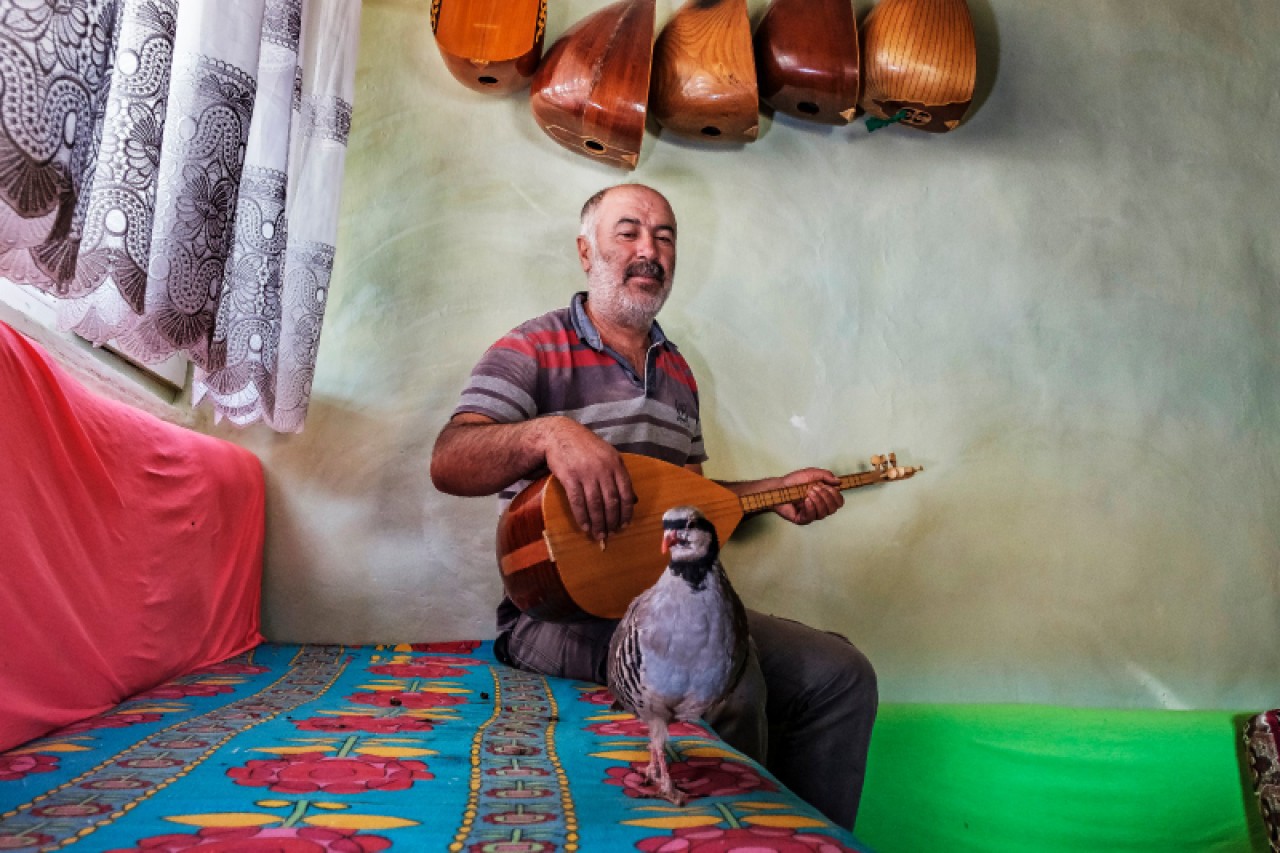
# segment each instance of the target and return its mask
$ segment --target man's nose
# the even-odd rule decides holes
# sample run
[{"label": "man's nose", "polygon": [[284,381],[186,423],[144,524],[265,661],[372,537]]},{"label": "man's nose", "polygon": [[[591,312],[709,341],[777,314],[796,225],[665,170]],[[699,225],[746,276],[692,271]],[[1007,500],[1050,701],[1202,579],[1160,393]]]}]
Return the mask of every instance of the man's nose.
[{"label": "man's nose", "polygon": [[638,237],[635,244],[637,258],[648,260],[652,259],[656,256],[657,250],[657,244],[652,234],[646,231],[642,231]]}]

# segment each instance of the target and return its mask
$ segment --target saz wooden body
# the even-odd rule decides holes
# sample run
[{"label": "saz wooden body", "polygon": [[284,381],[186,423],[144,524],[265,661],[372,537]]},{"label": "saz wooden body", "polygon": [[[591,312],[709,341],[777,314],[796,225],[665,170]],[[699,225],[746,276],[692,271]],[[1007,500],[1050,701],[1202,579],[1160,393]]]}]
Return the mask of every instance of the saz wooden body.
[{"label": "saz wooden body", "polygon": [[547,0],[433,0],[431,20],[438,48],[450,72],[465,86],[479,92],[498,94],[510,93],[524,86],[537,68],[545,33]]},{"label": "saz wooden body", "polygon": [[521,609],[543,620],[570,619],[584,614],[613,619],[621,618],[631,600],[658,580],[667,562],[661,550],[663,512],[680,504],[696,505],[716,528],[722,543],[730,537],[745,513],[735,493],[689,470],[640,455],[622,454],[638,498],[631,526],[609,537],[604,550],[575,524],[564,488],[555,478],[547,477],[529,487],[514,499],[500,519],[497,546],[500,570],[508,594]]},{"label": "saz wooden body", "polygon": [[864,22],[862,36],[864,55],[864,90],[860,104],[867,113],[882,119],[891,119],[900,111],[905,111],[904,125],[937,134],[956,128],[972,102],[976,79],[976,45],[971,16],[965,0],[881,0]]},{"label": "saz wooden body", "polygon": [[636,168],[645,129],[653,45],[655,9],[654,0],[622,0],[584,18],[553,44],[531,83],[531,107],[536,122],[550,137],[569,150],[623,169]]},{"label": "saz wooden body", "polygon": [[662,127],[676,135],[705,142],[748,143],[757,138],[759,104],[750,25],[745,0],[689,0],[665,25],[655,44],[649,109]]},{"label": "saz wooden body", "polygon": [[[687,469],[644,456],[623,453],[622,457],[638,498],[629,527],[611,536],[603,549],[576,525],[563,486],[552,476],[532,484],[512,501],[500,519],[497,538],[497,555],[502,579],[508,595],[517,606],[539,619],[557,621],[593,616],[620,619],[633,599],[659,579],[668,562],[661,550],[663,512],[675,505],[694,505],[714,524],[722,545],[729,539],[746,512],[767,509],[803,498],[811,484],[798,484],[741,496]],[[841,490],[910,478],[922,468],[898,467],[894,454],[872,457],[872,470],[839,477]]]},{"label": "saz wooden body", "polygon": [[834,125],[846,125],[856,116],[860,92],[860,63],[858,33],[850,0],[773,0],[756,30],[754,41],[756,66],[761,100],[775,110],[800,119]]}]

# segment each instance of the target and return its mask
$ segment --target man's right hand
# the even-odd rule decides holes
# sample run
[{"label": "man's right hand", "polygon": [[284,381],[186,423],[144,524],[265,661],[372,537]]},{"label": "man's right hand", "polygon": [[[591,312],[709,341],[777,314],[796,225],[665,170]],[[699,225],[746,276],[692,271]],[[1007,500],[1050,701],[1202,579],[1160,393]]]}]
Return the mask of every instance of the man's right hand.
[{"label": "man's right hand", "polygon": [[547,467],[565,489],[575,520],[584,532],[597,541],[604,541],[608,534],[618,531],[630,522],[636,498],[629,474],[618,451],[588,429],[567,418],[556,417],[546,441],[545,458]]},{"label": "man's right hand", "polygon": [[455,415],[437,438],[431,461],[431,475],[434,485],[445,493],[463,496],[490,495],[546,466],[565,488],[574,518],[586,534],[599,541],[629,523],[636,499],[628,473],[617,450],[583,426],[566,417],[553,415],[504,425],[476,412]]}]

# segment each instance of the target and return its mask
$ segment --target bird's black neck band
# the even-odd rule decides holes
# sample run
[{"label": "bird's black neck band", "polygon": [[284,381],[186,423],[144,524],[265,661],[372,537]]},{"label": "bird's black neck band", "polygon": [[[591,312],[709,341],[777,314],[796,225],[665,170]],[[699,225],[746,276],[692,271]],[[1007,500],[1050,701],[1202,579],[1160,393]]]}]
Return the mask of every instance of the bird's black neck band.
[{"label": "bird's black neck band", "polygon": [[690,584],[697,591],[704,587],[706,578],[714,564],[714,559],[704,557],[700,559],[686,561],[680,560],[671,560],[669,567],[673,574]]}]

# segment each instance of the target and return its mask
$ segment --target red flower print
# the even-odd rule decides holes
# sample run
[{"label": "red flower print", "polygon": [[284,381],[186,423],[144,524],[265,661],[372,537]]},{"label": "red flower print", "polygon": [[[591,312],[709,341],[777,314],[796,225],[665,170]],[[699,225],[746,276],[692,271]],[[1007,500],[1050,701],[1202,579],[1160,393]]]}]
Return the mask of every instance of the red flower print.
[{"label": "red flower print", "polygon": [[858,853],[833,837],[786,828],[764,827],[750,827],[726,829],[715,827],[689,827],[675,830],[674,835],[643,839],[635,846],[646,853],[727,853],[731,851],[750,851],[754,853],[773,851],[780,853]]},{"label": "red flower print", "polygon": [[408,716],[375,717],[352,714],[327,717],[314,717],[294,722],[296,727],[301,730],[334,732],[351,731],[373,732],[382,734],[413,731],[430,731],[435,727],[431,721]]},{"label": "red flower print", "polygon": [[[585,728],[598,735],[616,737],[648,737],[648,728],[643,722],[635,718],[593,724]],[[701,726],[686,722],[677,722],[669,725],[669,733],[671,737],[692,736],[699,736],[706,737],[710,736],[710,732]]]},{"label": "red flower print", "polygon": [[387,675],[402,678],[433,678],[466,675],[466,670],[455,667],[429,662],[415,662],[411,663],[389,664],[369,667],[371,673]]},{"label": "red flower print", "polygon": [[232,692],[233,688],[227,685],[196,683],[189,684],[171,683],[150,690],[135,697],[133,701],[164,699],[178,699],[190,697],[209,697]]},{"label": "red flower print", "polygon": [[236,828],[206,827],[191,835],[175,834],[149,837],[140,840],[137,847],[113,850],[109,853],[176,853],[180,851],[197,850],[207,853],[322,853],[329,850],[338,853],[375,853],[391,846],[390,840],[376,835],[362,835],[353,830],[308,827],[300,828]]},{"label": "red flower print", "polygon": [[480,641],[470,640],[466,641],[452,641],[411,644],[410,648],[415,652],[469,654],[480,646]]},{"label": "red flower print", "polygon": [[[738,796],[761,791],[776,791],[776,786],[750,766],[739,762],[708,757],[668,763],[668,768],[673,782],[692,798],[724,796]],[[646,796],[640,790],[645,784],[644,771],[648,762],[636,762],[624,767],[612,767],[607,772],[606,783],[622,786],[627,796],[636,797]]]},{"label": "red flower print", "polygon": [[606,688],[602,687],[597,689],[583,692],[579,698],[582,701],[594,704],[608,706],[612,706],[615,700],[611,692]]},{"label": "red flower print", "polygon": [[390,759],[371,755],[331,756],[317,752],[300,754],[278,759],[249,761],[244,767],[228,769],[227,774],[239,784],[247,786],[262,786],[279,793],[303,794],[323,791],[328,794],[350,794],[374,791],[404,790],[410,788],[415,781],[435,778],[422,761]]},{"label": "red flower print", "polygon": [[53,755],[28,753],[24,754],[0,754],[0,782],[19,780],[31,774],[50,772],[57,770],[59,766],[58,758]]},{"label": "red flower print", "polygon": [[63,735],[79,733],[96,729],[111,728],[121,728],[139,724],[154,722],[162,719],[162,715],[158,713],[113,713],[76,722],[60,730],[59,734]]},{"label": "red flower print", "polygon": [[463,704],[466,699],[460,695],[434,692],[417,692],[379,691],[377,692],[360,693],[347,697],[352,702],[383,707],[399,706],[409,709],[416,709]]}]

